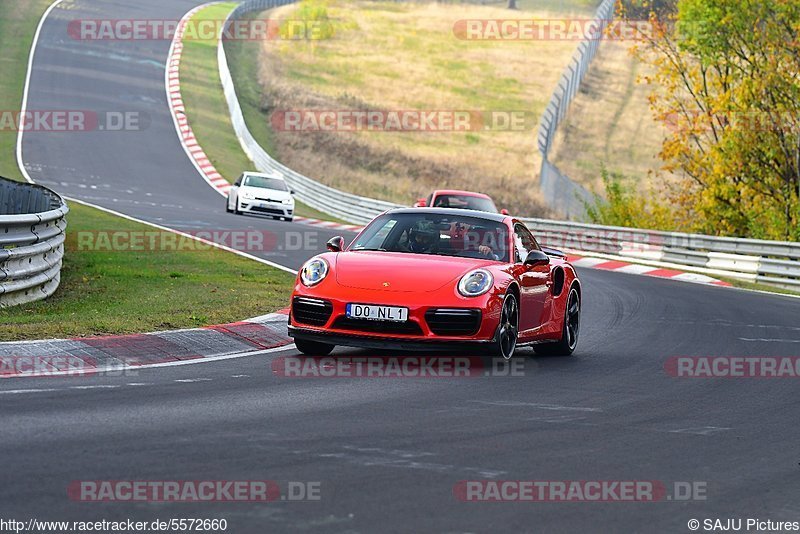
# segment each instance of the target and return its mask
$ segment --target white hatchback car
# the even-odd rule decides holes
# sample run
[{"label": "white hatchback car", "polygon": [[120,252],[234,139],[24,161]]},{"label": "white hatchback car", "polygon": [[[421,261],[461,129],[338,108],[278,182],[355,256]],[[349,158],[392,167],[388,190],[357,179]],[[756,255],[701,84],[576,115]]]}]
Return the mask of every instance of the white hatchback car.
[{"label": "white hatchback car", "polygon": [[226,211],[238,214],[249,213],[267,215],[277,219],[292,221],[295,208],[295,201],[290,190],[283,177],[278,174],[267,174],[251,172],[245,172],[237,180],[229,191],[226,207]]}]

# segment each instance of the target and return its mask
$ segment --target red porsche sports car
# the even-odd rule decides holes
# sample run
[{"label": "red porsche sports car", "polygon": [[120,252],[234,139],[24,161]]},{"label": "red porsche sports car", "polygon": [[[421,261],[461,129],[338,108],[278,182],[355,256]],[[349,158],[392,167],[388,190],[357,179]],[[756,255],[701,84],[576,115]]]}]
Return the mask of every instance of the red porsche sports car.
[{"label": "red porsche sports car", "polygon": [[481,348],[492,355],[511,358],[519,345],[533,345],[536,352],[569,355],[576,347],[580,325],[581,285],[574,269],[561,252],[540,247],[524,223],[506,215],[455,209],[411,208],[391,210],[375,218],[345,250],[343,238],[337,237],[328,242],[329,251],[312,258],[300,269],[291,300],[289,331],[298,349],[306,355],[326,355],[337,345],[385,349],[415,350]]}]

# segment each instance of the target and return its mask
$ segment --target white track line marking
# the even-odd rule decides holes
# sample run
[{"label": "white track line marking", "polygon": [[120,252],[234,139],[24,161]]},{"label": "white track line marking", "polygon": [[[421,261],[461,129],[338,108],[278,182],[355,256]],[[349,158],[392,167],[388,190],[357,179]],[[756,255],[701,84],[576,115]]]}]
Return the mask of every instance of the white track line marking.
[{"label": "white track line marking", "polygon": [[468,401],[475,403],[495,406],[514,407],[524,407],[547,410],[558,411],[598,412],[603,412],[598,408],[565,406],[554,404],[534,403],[515,401]]},{"label": "white track line marking", "polygon": [[195,379],[175,379],[174,382],[181,383],[192,383],[205,382],[212,381],[212,379],[210,378],[197,378]]},{"label": "white track line marking", "polygon": [[748,338],[740,337],[739,340],[749,342],[763,342],[786,343],[800,343],[800,340],[796,339],[791,339],[769,338]]},{"label": "white track line marking", "polygon": [[38,393],[49,392],[63,391],[62,390],[53,388],[49,388],[45,389],[43,388],[41,389],[26,389],[8,390],[4,390],[0,391],[0,394],[10,395],[13,394]]}]

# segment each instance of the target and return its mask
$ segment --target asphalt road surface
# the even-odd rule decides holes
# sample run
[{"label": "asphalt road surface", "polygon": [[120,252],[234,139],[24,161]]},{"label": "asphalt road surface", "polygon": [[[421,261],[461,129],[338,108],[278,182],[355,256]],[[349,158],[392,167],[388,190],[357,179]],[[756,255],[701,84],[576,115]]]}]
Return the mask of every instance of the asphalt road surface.
[{"label": "asphalt road surface", "polygon": [[[572,358],[536,357],[527,349],[520,352],[516,375],[466,378],[286,378],[272,372],[273,359],[297,357],[293,350],[198,365],[143,370],[123,376],[0,381],[0,455],[4,460],[0,518],[82,521],[108,519],[226,518],[229,532],[589,532],[686,532],[689,519],[723,518],[800,521],[800,434],[797,423],[800,398],[796,379],[692,379],[669,376],[664,363],[672,356],[794,356],[800,348],[800,300],[625,274],[580,269],[585,293],[580,346]],[[77,0],[55,10],[44,26],[34,65],[28,109],[139,110],[153,119],[146,132],[26,133],[23,158],[34,179],[68,195],[176,229],[242,229],[244,224],[283,235],[303,226],[224,214],[222,198],[205,184],[183,152],[170,119],[163,84],[167,41],[81,42],[67,37],[66,22],[75,18],[178,19],[197,2]],[[275,480],[282,488],[291,483],[319,483],[319,500],[230,503],[77,502],[67,497],[71,482],[90,480]],[[464,480],[617,481],[660,481],[672,495],[675,482],[696,483],[705,490],[702,500],[647,502],[461,502],[453,488]],[[294,269],[315,251],[272,251],[264,256]],[[369,351],[337,350],[338,355],[373,355]],[[320,243],[334,232],[320,231]]]}]

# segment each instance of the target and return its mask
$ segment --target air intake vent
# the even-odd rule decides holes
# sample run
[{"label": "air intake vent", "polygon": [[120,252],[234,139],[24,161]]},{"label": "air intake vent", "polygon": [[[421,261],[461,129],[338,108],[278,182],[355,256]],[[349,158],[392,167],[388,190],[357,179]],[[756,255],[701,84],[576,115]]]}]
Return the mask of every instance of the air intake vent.
[{"label": "air intake vent", "polygon": [[432,332],[436,335],[443,336],[470,336],[476,334],[480,327],[482,315],[480,310],[476,309],[431,309],[426,312],[425,317],[427,323]]},{"label": "air intake vent", "polygon": [[301,297],[294,297],[292,304],[292,317],[295,322],[315,326],[324,326],[327,322],[332,314],[333,308],[332,304],[326,301]]},{"label": "air intake vent", "polygon": [[339,317],[331,327],[337,329],[368,332],[373,333],[396,334],[401,334],[419,336],[423,334],[422,330],[418,324],[412,321],[398,322],[380,321],[360,319],[353,319],[345,317]]}]

